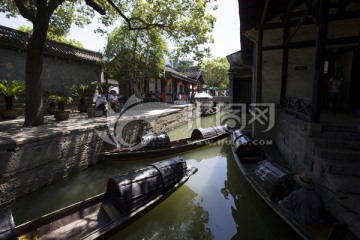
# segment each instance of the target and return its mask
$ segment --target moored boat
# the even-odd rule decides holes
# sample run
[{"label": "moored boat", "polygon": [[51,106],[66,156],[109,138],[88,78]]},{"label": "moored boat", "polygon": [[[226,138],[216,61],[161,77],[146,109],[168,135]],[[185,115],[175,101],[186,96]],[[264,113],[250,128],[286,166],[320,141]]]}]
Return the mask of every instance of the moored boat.
[{"label": "moored boat", "polygon": [[219,112],[220,108],[219,110],[219,107],[215,107],[217,106],[213,107],[201,109],[201,117],[204,117],[208,116],[213,115]]},{"label": "moored boat", "polygon": [[106,192],[56,211],[36,219],[15,227],[14,221],[9,208],[6,208],[0,211],[0,239],[87,239],[104,239],[111,235],[139,216],[157,205],[186,182],[190,176],[197,172],[197,168],[188,166],[183,158],[178,157],[151,164],[144,168],[122,175],[115,177],[109,179]]},{"label": "moored boat", "polygon": [[210,144],[220,140],[230,135],[231,133],[226,125],[220,126],[205,128],[194,129],[192,133],[190,138],[181,139],[179,140],[171,141],[166,133],[150,134],[142,136],[138,143],[135,147],[118,149],[100,153],[108,158],[116,160],[133,160],[147,158],[156,157],[188,151],[206,146]]},{"label": "moored boat", "polygon": [[326,225],[320,227],[306,226],[299,223],[282,209],[277,203],[291,193],[290,192],[296,188],[296,184],[293,178],[293,173],[288,169],[273,161],[264,153],[260,147],[255,144],[251,138],[239,130],[233,132],[231,140],[231,147],[236,162],[247,181],[258,194],[282,219],[304,239],[357,239],[347,228],[346,224],[339,223],[327,213]]}]

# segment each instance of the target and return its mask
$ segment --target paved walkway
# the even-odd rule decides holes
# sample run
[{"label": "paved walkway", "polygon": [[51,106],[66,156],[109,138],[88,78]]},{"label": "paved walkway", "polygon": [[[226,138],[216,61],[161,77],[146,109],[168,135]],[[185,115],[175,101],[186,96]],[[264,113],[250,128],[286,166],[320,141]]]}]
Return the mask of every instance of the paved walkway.
[{"label": "paved walkway", "polygon": [[[99,117],[89,118],[87,113],[71,113],[68,121],[56,121],[54,116],[45,116],[43,125],[35,127],[23,127],[24,118],[21,118],[13,120],[0,122],[0,150],[9,146],[7,145],[22,144],[28,142],[30,140],[39,140],[48,138],[55,135],[63,135],[71,133],[71,132],[87,130],[107,126],[115,122],[119,115],[115,113],[109,113],[110,117]],[[154,117],[171,112],[176,112],[184,105],[177,105],[163,104],[161,105],[151,104],[151,107],[145,104],[141,106],[135,107],[128,111],[122,117],[122,119],[135,118]]]}]

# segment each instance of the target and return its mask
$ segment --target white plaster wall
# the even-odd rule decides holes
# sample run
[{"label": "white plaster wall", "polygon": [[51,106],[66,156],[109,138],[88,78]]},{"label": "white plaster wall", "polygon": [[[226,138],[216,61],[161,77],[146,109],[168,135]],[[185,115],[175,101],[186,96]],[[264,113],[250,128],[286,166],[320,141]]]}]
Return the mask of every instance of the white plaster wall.
[{"label": "white plaster wall", "polygon": [[[292,38],[290,42],[295,42],[308,41],[315,40],[316,38],[316,32],[317,30],[316,25],[302,25],[296,32],[294,36]],[[293,26],[291,29],[290,27],[290,33],[295,30]]]},{"label": "white plaster wall", "polygon": [[270,30],[264,30],[263,37],[263,46],[280,45],[282,45],[283,39],[283,29],[274,29]]},{"label": "white plaster wall", "polygon": [[329,22],[328,27],[328,38],[337,38],[353,36],[358,36],[360,32],[360,18],[356,18],[358,19],[343,20],[341,21]]},{"label": "white plaster wall", "polygon": [[[288,78],[287,85],[286,96],[293,97],[311,97],[312,83],[314,75],[315,50],[313,46],[312,48],[291,49],[289,50],[288,67]],[[295,70],[295,68],[301,66],[308,68],[305,70]]]},{"label": "white plaster wall", "polygon": [[280,103],[281,78],[282,56],[282,50],[274,50],[272,51],[263,51],[263,59],[262,82],[262,102],[269,103]]}]

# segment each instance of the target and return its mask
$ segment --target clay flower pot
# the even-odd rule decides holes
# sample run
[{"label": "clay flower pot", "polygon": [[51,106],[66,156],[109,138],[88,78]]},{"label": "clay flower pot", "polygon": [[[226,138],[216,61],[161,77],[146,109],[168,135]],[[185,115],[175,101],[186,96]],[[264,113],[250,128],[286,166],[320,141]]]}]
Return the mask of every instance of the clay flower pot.
[{"label": "clay flower pot", "polygon": [[54,116],[57,121],[65,121],[69,119],[70,110],[55,110],[54,112]]},{"label": "clay flower pot", "polygon": [[2,118],[5,120],[9,120],[16,119],[18,115],[17,111],[14,109],[5,109],[7,110],[3,110],[1,114]]}]

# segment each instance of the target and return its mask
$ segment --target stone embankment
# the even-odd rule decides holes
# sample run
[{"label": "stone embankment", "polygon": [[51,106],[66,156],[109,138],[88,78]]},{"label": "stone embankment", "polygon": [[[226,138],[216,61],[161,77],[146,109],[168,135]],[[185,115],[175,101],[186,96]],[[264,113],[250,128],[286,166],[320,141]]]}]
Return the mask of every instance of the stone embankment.
[{"label": "stone embankment", "polygon": [[[103,138],[99,136],[99,133],[105,133],[113,131],[114,123],[118,116],[92,118],[88,118],[87,114],[71,114],[70,120],[62,122],[56,122],[52,116],[46,117],[46,124],[40,127],[26,128],[22,127],[23,119],[14,120],[0,123],[0,204],[2,204],[34,191],[42,187],[63,179],[103,160],[98,153],[103,149]],[[140,111],[133,110],[125,117],[118,121],[125,121],[132,122],[140,120],[148,123],[148,129],[154,131],[168,131],[177,127],[199,116],[196,109],[193,105],[184,105],[163,109],[144,109]],[[129,134],[138,135],[137,130],[130,127],[122,134],[126,135]]]},{"label": "stone embankment", "polygon": [[276,139],[277,145],[288,165],[292,169],[298,172],[305,170],[311,172],[317,184],[317,190],[321,193],[325,208],[329,211],[341,222],[347,224],[350,230],[360,237],[360,209],[359,205],[360,197],[360,130],[359,119],[352,116],[345,121],[345,116],[329,116],[323,115],[323,121],[319,124],[308,123],[280,111],[277,116],[277,134]]}]

